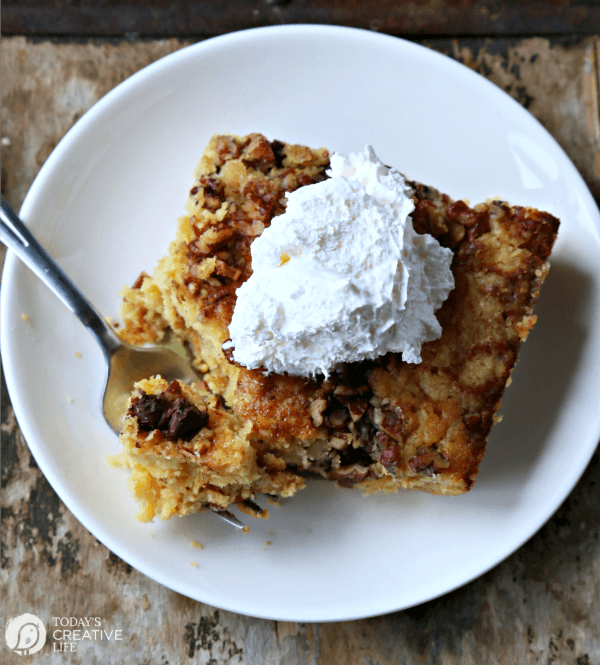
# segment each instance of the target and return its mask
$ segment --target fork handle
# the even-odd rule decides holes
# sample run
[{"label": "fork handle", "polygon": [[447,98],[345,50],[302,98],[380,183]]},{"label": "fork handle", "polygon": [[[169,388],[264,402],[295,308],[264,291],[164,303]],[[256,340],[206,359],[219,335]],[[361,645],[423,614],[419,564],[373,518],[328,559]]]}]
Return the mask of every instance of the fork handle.
[{"label": "fork handle", "polygon": [[0,240],[8,247],[47,285],[93,334],[108,358],[114,349],[122,344],[118,337],[103,318],[70,279],[49,255],[2,196],[1,200],[0,231]]}]

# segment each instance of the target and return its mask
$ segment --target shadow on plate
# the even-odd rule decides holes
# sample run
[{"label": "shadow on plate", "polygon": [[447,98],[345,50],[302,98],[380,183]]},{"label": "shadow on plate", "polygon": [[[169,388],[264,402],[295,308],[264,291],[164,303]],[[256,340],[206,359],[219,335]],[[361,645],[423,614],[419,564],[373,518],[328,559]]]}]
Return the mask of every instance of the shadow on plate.
[{"label": "shadow on plate", "polygon": [[505,417],[493,432],[479,478],[480,484],[496,483],[507,478],[526,477],[535,466],[553,429],[561,415],[562,405],[583,362],[587,331],[582,323],[591,295],[592,279],[576,266],[556,260],[552,264],[535,310],[538,320],[527,342],[522,346],[519,361],[513,375],[513,382],[505,393],[500,413]]}]

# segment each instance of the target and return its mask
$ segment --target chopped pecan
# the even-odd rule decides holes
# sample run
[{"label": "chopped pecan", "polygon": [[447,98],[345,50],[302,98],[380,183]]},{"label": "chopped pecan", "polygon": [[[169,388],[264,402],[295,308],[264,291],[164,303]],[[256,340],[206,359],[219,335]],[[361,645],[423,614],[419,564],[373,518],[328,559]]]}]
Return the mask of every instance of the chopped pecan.
[{"label": "chopped pecan", "polygon": [[215,288],[212,292],[207,295],[206,300],[206,305],[212,305],[221,300],[231,295],[231,292],[229,288],[225,286]]},{"label": "chopped pecan", "polygon": [[168,395],[180,395],[182,391],[181,386],[178,380],[176,379],[169,384],[167,388],[164,392],[163,394]]},{"label": "chopped pecan", "polygon": [[234,229],[226,225],[210,226],[194,241],[188,245],[188,255],[198,259],[209,255],[224,244],[231,239],[235,232]]},{"label": "chopped pecan", "polygon": [[412,214],[413,224],[415,231],[420,234],[428,233],[436,237],[448,232],[448,228],[445,221],[444,210],[436,206],[432,201],[426,200],[422,200],[417,205]]},{"label": "chopped pecan", "polygon": [[244,162],[264,172],[265,172],[275,164],[276,160],[274,152],[270,143],[262,134],[250,134],[251,139],[247,146],[243,149],[242,158]]},{"label": "chopped pecan", "polygon": [[233,281],[237,281],[241,275],[241,271],[230,265],[224,261],[220,259],[216,259],[215,268],[215,272],[219,275],[229,279]]},{"label": "chopped pecan", "polygon": [[395,461],[395,448],[391,447],[390,448],[386,448],[381,452],[380,461],[383,466],[388,469],[394,465]]},{"label": "chopped pecan", "polygon": [[489,231],[490,229],[490,213],[488,205],[479,206],[477,211],[470,208],[462,201],[458,201],[449,205],[447,209],[447,217],[452,222],[460,224],[469,229],[469,239],[472,240]]},{"label": "chopped pecan", "polygon": [[416,455],[408,460],[408,467],[415,472],[430,476],[440,473],[448,466],[448,461],[446,456],[438,451],[435,445],[427,449],[421,447],[417,449]]},{"label": "chopped pecan", "polygon": [[338,450],[342,450],[348,447],[351,443],[352,435],[348,433],[335,433],[329,441],[332,447]]},{"label": "chopped pecan", "polygon": [[422,473],[425,475],[432,476],[434,472],[433,469],[434,465],[434,461],[427,461],[423,459],[418,455],[417,455],[408,460],[408,465],[411,470],[415,472]]},{"label": "chopped pecan", "polygon": [[219,209],[224,199],[224,187],[222,182],[217,178],[202,175],[199,180],[199,183],[203,190],[204,199],[203,208],[206,208],[214,212]]},{"label": "chopped pecan", "polygon": [[361,446],[367,449],[371,448],[374,440],[378,432],[376,428],[366,413],[365,416],[353,424],[353,432]]},{"label": "chopped pecan", "polygon": [[315,427],[319,427],[323,424],[324,420],[323,412],[324,412],[327,406],[327,402],[324,398],[319,398],[313,401],[312,401],[309,407],[309,411],[314,425]]},{"label": "chopped pecan", "polygon": [[379,448],[384,449],[394,445],[393,440],[386,434],[382,432],[378,432],[375,437],[374,440],[376,444]]},{"label": "chopped pecan", "polygon": [[368,474],[369,469],[357,463],[347,466],[343,466],[329,473],[329,479],[338,481],[342,486],[351,487],[365,479]]},{"label": "chopped pecan", "polygon": [[469,227],[473,226],[477,220],[477,214],[462,201],[460,200],[449,205],[446,212],[447,216],[451,221],[456,222],[464,226]]},{"label": "chopped pecan", "polygon": [[402,409],[400,406],[386,405],[382,412],[382,418],[378,425],[382,431],[386,432],[388,435],[397,440],[401,438],[405,432],[405,421]]},{"label": "chopped pecan", "polygon": [[242,193],[245,199],[243,208],[250,218],[265,222],[269,219],[272,209],[279,197],[278,186],[263,179],[259,179],[255,178],[248,181],[244,187]]},{"label": "chopped pecan", "polygon": [[342,400],[346,397],[351,397],[356,394],[356,390],[352,386],[343,384],[340,384],[335,387],[334,392],[335,397]]},{"label": "chopped pecan", "polygon": [[369,402],[365,399],[358,398],[347,403],[347,407],[351,418],[353,422],[357,422],[364,414],[367,410]]},{"label": "chopped pecan", "polygon": [[342,428],[347,421],[349,416],[348,412],[344,409],[339,409],[334,411],[327,417],[328,425],[334,428]]},{"label": "chopped pecan", "polygon": [[237,159],[242,151],[240,147],[230,136],[219,136],[216,145],[216,151],[220,165],[231,159]]}]

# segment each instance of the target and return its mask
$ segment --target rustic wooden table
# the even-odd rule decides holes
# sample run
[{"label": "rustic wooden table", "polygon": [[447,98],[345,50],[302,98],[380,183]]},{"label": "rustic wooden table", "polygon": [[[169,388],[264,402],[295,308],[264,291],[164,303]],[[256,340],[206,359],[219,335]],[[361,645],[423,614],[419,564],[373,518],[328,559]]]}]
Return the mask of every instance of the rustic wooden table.
[{"label": "rustic wooden table", "polygon": [[[113,555],[79,524],[61,502],[35,464],[17,424],[4,383],[2,387],[2,554],[1,558],[2,618],[32,611],[48,622],[54,617],[100,617],[103,627],[123,631],[123,640],[91,643],[74,654],[51,651],[53,645],[21,662],[70,663],[252,663],[385,665],[390,664],[547,663],[600,664],[600,459],[598,451],[575,489],[550,521],[516,553],[479,579],[445,596],[405,611],[360,621],[319,624],[282,623],[235,615],[188,599],[153,582]],[[378,30],[415,39],[472,67],[513,96],[545,125],[573,160],[596,198],[600,202],[600,7],[598,2],[451,2],[324,2],[279,0],[187,2],[48,2],[4,2],[2,9],[2,193],[17,210],[39,169],[68,128],[93,104],[126,77],[160,57],[206,36],[258,25],[292,22],[336,23]],[[2,643],[2,663],[20,659]]]}]

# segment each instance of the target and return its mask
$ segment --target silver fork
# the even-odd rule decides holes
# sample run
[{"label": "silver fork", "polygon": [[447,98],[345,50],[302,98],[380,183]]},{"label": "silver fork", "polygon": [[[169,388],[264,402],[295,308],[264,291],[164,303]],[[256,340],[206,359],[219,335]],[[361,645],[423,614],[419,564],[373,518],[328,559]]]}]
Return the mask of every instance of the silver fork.
[{"label": "silver fork", "polygon": [[[162,347],[134,347],[123,342],[115,332],[38,242],[19,217],[2,197],[1,202],[0,240],[15,253],[62,301],[90,331],[102,349],[106,362],[104,386],[102,397],[102,412],[109,426],[118,434],[126,411],[127,401],[135,382],[147,377],[159,374],[167,381],[179,379],[185,382],[194,382],[199,378],[188,359],[170,349]],[[237,529],[245,529],[244,524],[228,511],[212,511]]]}]

